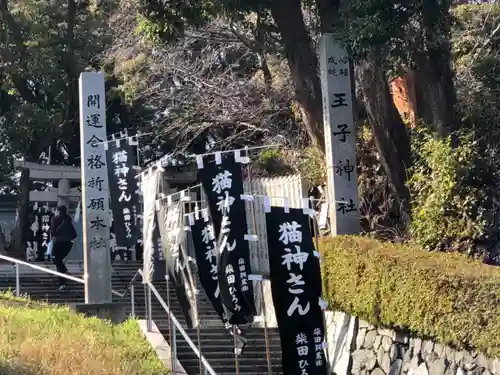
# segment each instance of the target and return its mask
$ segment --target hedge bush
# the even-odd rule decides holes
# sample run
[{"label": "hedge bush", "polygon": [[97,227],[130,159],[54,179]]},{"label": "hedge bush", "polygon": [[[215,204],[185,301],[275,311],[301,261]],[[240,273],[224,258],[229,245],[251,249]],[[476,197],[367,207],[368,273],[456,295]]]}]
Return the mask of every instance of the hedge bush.
[{"label": "hedge bush", "polygon": [[390,327],[407,331],[422,338],[432,338],[439,342],[461,349],[476,349],[490,357],[500,357],[500,268],[486,265],[456,253],[438,253],[424,251],[415,246],[386,243],[364,237],[337,237],[321,239],[320,250],[323,256],[322,271],[324,288],[323,293],[333,310],[348,312],[378,326]]},{"label": "hedge bush", "polygon": [[88,318],[73,312],[67,307],[62,307],[15,297],[10,293],[0,293],[0,375],[170,375],[170,372],[158,358],[155,352],[142,335],[136,321],[130,320],[118,325],[96,318]]}]

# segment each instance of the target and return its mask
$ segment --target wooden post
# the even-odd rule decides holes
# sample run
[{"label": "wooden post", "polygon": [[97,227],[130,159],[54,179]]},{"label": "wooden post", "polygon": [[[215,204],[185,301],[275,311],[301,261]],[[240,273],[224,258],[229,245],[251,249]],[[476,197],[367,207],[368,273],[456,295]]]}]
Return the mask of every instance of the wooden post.
[{"label": "wooden post", "polygon": [[98,142],[106,141],[106,107],[104,77],[103,73],[87,72],[81,74],[79,81],[80,121],[81,153],[82,209],[84,264],[86,281],[85,288],[85,303],[90,304],[110,303],[112,299],[110,245],[110,232],[109,189],[107,167],[104,146]]},{"label": "wooden post", "polygon": [[346,51],[334,38],[334,34],[324,33],[320,41],[320,69],[322,89],[326,153],[328,188],[328,198],[331,235],[357,234],[360,230],[360,224],[359,201],[357,187],[356,158],[356,126],[354,120],[354,90],[351,63]]}]

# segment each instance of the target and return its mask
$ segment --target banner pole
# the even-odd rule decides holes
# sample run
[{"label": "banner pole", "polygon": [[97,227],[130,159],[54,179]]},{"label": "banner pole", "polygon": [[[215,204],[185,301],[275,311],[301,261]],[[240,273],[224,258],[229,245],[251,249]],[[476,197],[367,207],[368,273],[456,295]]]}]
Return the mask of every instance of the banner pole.
[{"label": "banner pole", "polygon": [[[186,253],[187,257],[186,259],[186,263],[193,288],[194,298],[193,297],[194,302],[194,306],[196,317],[197,322],[196,326],[199,355],[199,374],[203,375],[204,366],[202,360],[201,336],[200,327],[201,322],[197,303],[197,299],[198,291],[195,279],[192,275],[190,261],[189,263],[189,258],[187,242],[186,240]],[[191,201],[187,201],[189,202],[184,203],[183,214],[185,214],[186,203],[189,205],[189,212],[191,212],[193,208]],[[187,190],[188,197],[192,198],[191,197],[191,189],[189,186]]]},{"label": "banner pole", "polygon": [[[239,331],[238,327],[234,324],[232,324],[233,345],[234,355],[235,365],[236,375],[240,375],[239,362],[239,358],[238,337],[238,331]],[[228,208],[224,207],[222,210],[223,215]]]},{"label": "banner pole", "polygon": [[[319,253],[319,228],[317,220],[316,213],[314,205],[314,198],[310,196],[310,207],[314,212],[312,223],[312,228],[315,241],[316,252],[317,250]],[[325,357],[327,372],[327,374],[330,374],[330,368],[329,351],[327,346],[325,349]],[[325,314],[325,310],[322,313],[323,318],[324,330],[324,342],[327,343],[327,322]]]},{"label": "banner pole", "polygon": [[137,166],[139,167],[141,166],[140,161],[140,152],[139,139],[137,136],[136,156],[137,158]]},{"label": "banner pole", "polygon": [[[173,347],[172,343],[173,341],[172,334],[172,324],[170,314],[167,314],[168,318],[169,343],[170,344],[171,352],[171,369],[175,372],[176,357],[175,359],[174,357]],[[165,277],[166,281],[167,295],[167,306],[170,308],[170,278],[168,274]]]},{"label": "banner pole", "polygon": [[[194,291],[194,305],[197,321],[197,332],[198,350],[200,355],[199,358],[199,369],[200,375],[203,375],[203,371],[204,367],[202,360],[201,336],[200,327],[200,320],[197,302],[197,288],[195,288]],[[189,268],[189,264],[188,262],[188,266]]]},{"label": "banner pole", "polygon": [[233,338],[234,354],[235,363],[236,375],[240,375],[239,364],[238,343],[238,331],[236,325],[232,325]]},{"label": "banner pole", "polygon": [[[239,329],[238,329],[237,325],[233,324],[232,325],[233,345],[235,365],[236,375],[240,375],[239,362],[239,357],[238,338],[238,333]],[[224,216],[225,210],[229,208],[225,207],[222,210]]]},{"label": "banner pole", "polygon": [[[272,370],[270,354],[270,346],[269,341],[267,319],[266,304],[264,294],[264,285],[263,287],[264,280],[260,280],[262,281],[257,281],[260,287],[261,300],[262,304],[261,305],[263,314],[264,326],[264,332],[266,348],[266,355],[268,375],[272,375]],[[253,234],[257,235],[256,216],[255,212],[254,201],[250,202],[250,207],[252,218],[252,228]],[[252,192],[252,187],[251,164],[249,161],[247,168],[247,177],[250,193]],[[246,155],[250,160],[248,149],[246,149]]]}]

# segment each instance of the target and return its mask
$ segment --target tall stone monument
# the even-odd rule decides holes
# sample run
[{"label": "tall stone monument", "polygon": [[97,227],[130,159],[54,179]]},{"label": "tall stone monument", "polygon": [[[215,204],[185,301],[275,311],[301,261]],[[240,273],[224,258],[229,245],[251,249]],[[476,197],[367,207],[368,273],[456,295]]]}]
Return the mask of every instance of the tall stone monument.
[{"label": "tall stone monument", "polygon": [[357,234],[360,230],[360,224],[359,201],[357,187],[356,158],[356,128],[354,120],[353,80],[350,60],[346,51],[335,39],[334,34],[324,33],[320,41],[320,75],[322,88],[327,169],[329,215],[332,235]]},{"label": "tall stone monument", "polygon": [[79,81],[80,128],[81,146],[81,172],[84,263],[86,281],[85,290],[85,303],[90,304],[97,304],[110,303],[112,298],[110,245],[110,218],[108,177],[105,151],[103,142],[107,140],[106,125],[106,111],[104,74],[100,72],[87,72],[81,74]]}]

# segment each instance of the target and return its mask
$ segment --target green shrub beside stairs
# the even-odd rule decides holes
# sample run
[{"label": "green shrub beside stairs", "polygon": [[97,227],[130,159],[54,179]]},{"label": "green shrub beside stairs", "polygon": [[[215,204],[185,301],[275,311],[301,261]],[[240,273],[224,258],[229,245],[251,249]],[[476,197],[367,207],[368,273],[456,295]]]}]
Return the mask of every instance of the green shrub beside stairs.
[{"label": "green shrub beside stairs", "polygon": [[88,318],[71,312],[69,308],[53,306],[15,298],[8,295],[0,295],[0,374],[7,375],[165,375],[169,373],[152,348],[142,335],[136,322],[130,320],[118,326],[96,318]]},{"label": "green shrub beside stairs", "polygon": [[323,257],[322,267],[324,295],[330,305],[330,309],[347,312],[359,317],[375,325],[389,327],[407,331],[422,338],[432,338],[442,343],[461,349],[476,349],[491,357],[500,357],[500,267],[488,266],[456,253],[440,253],[423,251],[419,247],[386,243],[362,237],[336,237],[323,239],[319,247]]}]

